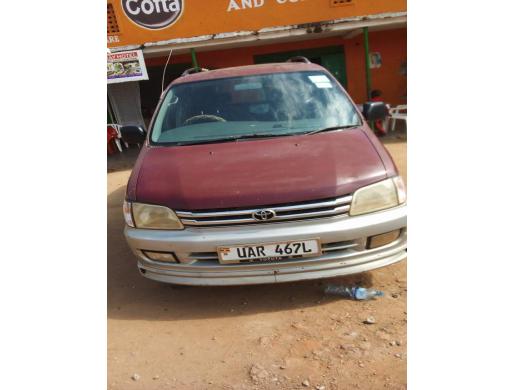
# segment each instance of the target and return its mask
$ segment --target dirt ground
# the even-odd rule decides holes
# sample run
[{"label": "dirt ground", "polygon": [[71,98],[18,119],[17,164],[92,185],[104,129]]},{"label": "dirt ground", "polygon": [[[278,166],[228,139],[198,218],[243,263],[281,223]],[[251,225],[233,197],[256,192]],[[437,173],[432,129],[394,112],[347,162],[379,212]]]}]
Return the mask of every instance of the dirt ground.
[{"label": "dirt ground", "polygon": [[[173,286],[148,280],[139,275],[134,258],[123,238],[123,219],[121,207],[130,170],[108,172],[108,389],[320,389],[405,389],[407,385],[406,338],[407,325],[406,304],[407,294],[406,261],[389,267],[350,277],[310,282],[236,287],[187,287]],[[378,288],[385,292],[385,297],[365,302],[351,301],[323,295],[323,287],[329,283],[361,284]],[[395,141],[386,143],[402,174],[406,179],[406,142]],[[363,324],[369,316],[375,317],[375,324]]]}]

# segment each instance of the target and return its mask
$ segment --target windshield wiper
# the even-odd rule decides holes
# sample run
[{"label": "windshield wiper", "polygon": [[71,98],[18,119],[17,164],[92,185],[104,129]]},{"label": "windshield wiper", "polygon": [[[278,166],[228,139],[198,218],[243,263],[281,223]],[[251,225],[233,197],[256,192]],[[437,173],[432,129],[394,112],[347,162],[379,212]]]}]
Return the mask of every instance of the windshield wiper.
[{"label": "windshield wiper", "polygon": [[224,143],[229,142],[234,142],[246,140],[251,139],[266,138],[281,137],[300,135],[309,135],[318,133],[323,132],[357,127],[360,125],[347,125],[343,126],[337,126],[329,127],[308,132],[300,133],[257,133],[224,138],[212,139],[206,140],[190,141],[171,143],[170,144],[174,146],[184,146],[204,144]]},{"label": "windshield wiper", "polygon": [[242,140],[260,138],[268,138],[285,136],[289,136],[298,135],[298,132],[297,134],[293,133],[292,134],[274,133],[259,133],[255,134],[252,134],[239,136],[235,138],[237,141]]},{"label": "windshield wiper", "polygon": [[345,129],[358,127],[359,125],[355,124],[357,125],[349,125],[339,126],[335,126],[319,129],[305,133],[303,134],[307,135],[310,135],[319,133],[324,132],[336,130]]},{"label": "windshield wiper", "polygon": [[282,136],[295,135],[293,134],[281,134],[273,133],[269,134],[263,133],[255,133],[257,134],[252,134],[223,138],[205,140],[191,141],[180,142],[172,144],[175,146],[184,146],[202,144],[208,144],[230,142],[234,142],[236,141],[257,138],[268,138]]},{"label": "windshield wiper", "polygon": [[217,139],[204,140],[194,141],[190,141],[182,142],[172,143],[172,146],[187,146],[191,145],[208,144],[220,143],[231,142],[235,141],[235,138],[221,138]]}]

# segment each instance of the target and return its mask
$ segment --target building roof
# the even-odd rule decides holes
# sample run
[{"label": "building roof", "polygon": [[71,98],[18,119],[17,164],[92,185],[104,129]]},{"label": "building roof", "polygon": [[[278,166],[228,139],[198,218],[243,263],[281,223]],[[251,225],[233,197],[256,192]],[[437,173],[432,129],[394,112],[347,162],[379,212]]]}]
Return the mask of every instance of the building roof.
[{"label": "building roof", "polygon": [[242,66],[225,68],[204,72],[196,73],[180,77],[173,81],[170,85],[193,82],[217,79],[243,76],[269,74],[289,72],[308,71],[318,71],[326,69],[314,63],[302,63],[296,62],[290,63],[286,62],[284,63],[277,63],[254,65]]}]

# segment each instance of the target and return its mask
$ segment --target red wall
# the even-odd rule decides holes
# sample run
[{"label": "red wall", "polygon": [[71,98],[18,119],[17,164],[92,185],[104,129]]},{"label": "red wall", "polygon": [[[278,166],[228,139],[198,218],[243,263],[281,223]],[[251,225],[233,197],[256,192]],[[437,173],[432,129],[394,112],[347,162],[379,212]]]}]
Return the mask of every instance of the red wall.
[{"label": "red wall", "polygon": [[[407,61],[407,31],[404,27],[403,29],[389,30],[369,33],[369,52],[380,52],[382,59],[382,67],[375,69],[371,69],[371,77],[372,89],[380,89],[383,93],[384,101],[393,105],[402,104],[406,104],[406,95],[407,87],[406,76],[401,74],[401,64]],[[352,97],[357,102],[363,102],[366,98],[366,87],[365,60],[363,44],[363,34],[353,39],[344,41],[347,62],[346,63],[348,79],[348,91]]]},{"label": "red wall", "polygon": [[[355,38],[346,40],[340,37],[336,37],[251,47],[204,52],[197,52],[197,58],[200,66],[208,68],[217,68],[253,64],[253,56],[297,49],[340,45],[344,46],[348,86],[347,90],[356,103],[363,103],[366,99],[365,59],[363,44],[363,33]],[[371,69],[372,89],[380,89],[383,93],[384,101],[393,105],[406,104],[406,76],[401,74],[401,64],[407,60],[407,28],[388,30],[369,33],[369,52],[380,52],[382,57],[382,66],[377,69]],[[164,65],[166,57],[145,59],[147,66]],[[191,58],[189,54],[172,57],[172,63],[191,63]]]}]

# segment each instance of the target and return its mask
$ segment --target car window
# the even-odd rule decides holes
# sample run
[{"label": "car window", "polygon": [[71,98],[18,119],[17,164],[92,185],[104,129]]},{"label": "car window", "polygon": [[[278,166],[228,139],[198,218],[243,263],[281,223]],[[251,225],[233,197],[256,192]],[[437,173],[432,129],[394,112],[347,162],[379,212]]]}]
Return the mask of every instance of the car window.
[{"label": "car window", "polygon": [[152,143],[174,143],[208,141],[250,135],[287,135],[303,133],[326,127],[360,125],[360,118],[353,105],[337,83],[325,73],[320,71],[292,72],[229,78],[179,84],[171,88],[164,97],[151,132]]}]

